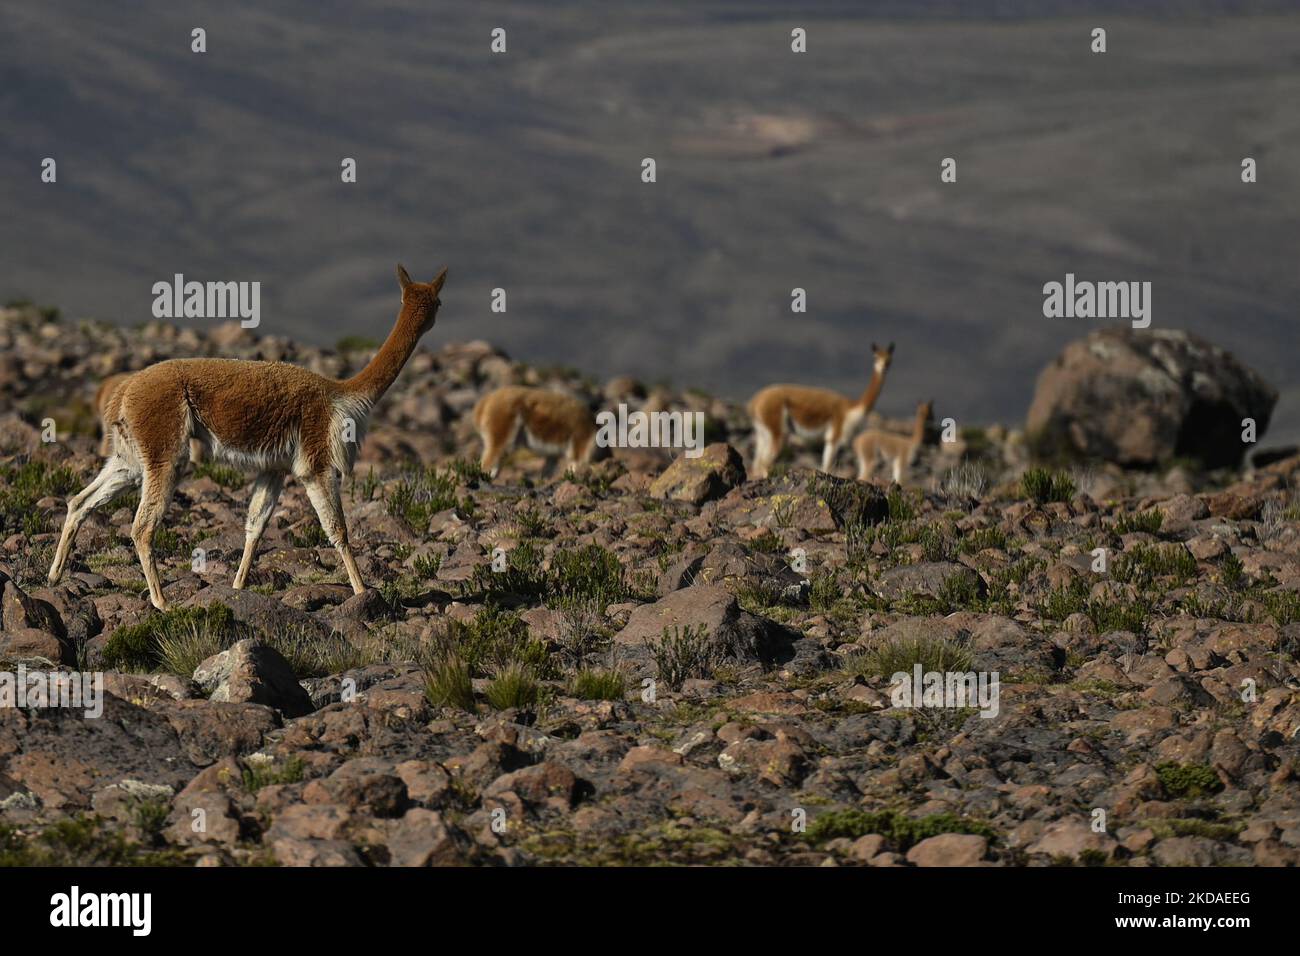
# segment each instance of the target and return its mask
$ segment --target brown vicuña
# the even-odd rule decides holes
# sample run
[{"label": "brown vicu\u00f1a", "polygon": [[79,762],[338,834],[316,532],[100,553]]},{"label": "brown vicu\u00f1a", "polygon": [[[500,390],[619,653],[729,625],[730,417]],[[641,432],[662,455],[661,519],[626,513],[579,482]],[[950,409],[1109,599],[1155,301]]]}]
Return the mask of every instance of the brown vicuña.
[{"label": "brown vicu\u00f1a", "polygon": [[824,441],[822,470],[830,472],[841,444],[875,405],[893,356],[894,343],[883,350],[872,343],[873,375],[865,391],[857,401],[827,389],[787,384],[771,385],[759,391],[751,400],[748,407],[755,431],[755,459],[752,478],[766,478],[772,464],[780,454],[788,429],[803,437],[822,437]]},{"label": "brown vicu\u00f1a", "polygon": [[865,481],[871,478],[881,460],[890,462],[893,482],[901,482],[903,469],[911,466],[924,440],[926,427],[932,415],[933,401],[925,401],[918,406],[912,432],[909,436],[877,429],[869,430],[858,436],[853,444],[858,463],[858,480]]},{"label": "brown vicu\u00f1a", "polygon": [[[111,423],[119,417],[121,402],[120,388],[134,373],[124,372],[114,374],[106,378],[100,383],[95,398],[95,407],[100,420],[101,435],[100,456],[105,457],[109,455],[112,449],[111,434]],[[204,458],[204,446],[202,440],[196,437],[189,440],[189,459],[192,464],[200,464]]]},{"label": "brown vicu\u00f1a", "polygon": [[304,487],[327,535],[339,553],[354,592],[365,590],[350,545],[340,497],[340,479],[351,472],[373,406],[395,380],[421,337],[435,323],[446,268],[431,283],[415,283],[399,264],[397,272],[402,298],[397,321],[385,342],[363,370],[346,381],[336,381],[286,363],[204,358],[167,360],[134,373],[106,392],[103,403],[112,453],[96,478],[68,503],[68,512],[48,578],[52,585],[62,576],[77,531],[89,513],[135,485],[140,486],[140,499],[131,534],[148,584],[152,605],[163,610],[167,606],[152,550],[153,537],[172,497],[180,464],[192,439],[198,439],[214,460],[256,471],[245,532],[245,546],[233,587],[244,587],[257,546],[278,498],[286,475],[292,474]]},{"label": "brown vicu\u00f1a", "polygon": [[521,428],[530,447],[549,456],[563,454],[567,467],[575,468],[590,461],[594,449],[596,430],[593,416],[587,405],[575,398],[558,392],[521,386],[506,386],[490,392],[477,402],[473,415],[475,427],[484,445],[480,467],[495,478],[503,453],[513,445]]}]

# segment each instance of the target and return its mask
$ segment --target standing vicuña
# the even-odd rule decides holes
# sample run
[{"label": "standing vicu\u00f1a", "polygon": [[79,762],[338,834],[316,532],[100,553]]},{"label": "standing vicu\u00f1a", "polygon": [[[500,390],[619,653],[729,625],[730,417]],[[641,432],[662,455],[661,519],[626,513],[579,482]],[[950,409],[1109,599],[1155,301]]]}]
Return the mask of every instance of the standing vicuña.
[{"label": "standing vicu\u00f1a", "polygon": [[[95,398],[95,406],[100,420],[101,432],[100,457],[107,457],[112,449],[112,422],[120,417],[121,403],[121,388],[134,373],[124,372],[111,375],[100,383]],[[196,465],[203,461],[204,447],[200,438],[190,438],[189,447],[189,461]]]},{"label": "standing vicu\u00f1a", "polygon": [[891,465],[893,482],[900,482],[904,467],[911,467],[924,440],[926,427],[932,415],[933,401],[925,401],[918,406],[911,436],[873,429],[859,435],[853,444],[858,463],[858,480],[864,481],[870,478],[881,460],[888,461]]},{"label": "standing vicu\u00f1a", "polygon": [[353,590],[360,594],[364,589],[349,542],[340,496],[340,478],[351,471],[372,407],[395,380],[422,334],[434,325],[446,269],[430,283],[417,283],[398,265],[403,300],[395,326],[380,349],[360,374],[340,382],[285,363],[204,358],[167,360],[134,373],[111,392],[107,406],[112,453],[97,477],[68,503],[68,513],[49,574],[51,585],[61,577],[77,530],[90,511],[112,500],[131,486],[140,486],[140,501],[131,532],[155,608],[167,608],[152,551],[153,536],[174,492],[179,463],[188,452],[190,439],[199,439],[214,460],[256,470],[242,559],[234,580],[234,588],[244,587],[258,543],[289,472],[302,483],[328,537],[339,552]]},{"label": "standing vicu\u00f1a", "polygon": [[752,477],[764,478],[781,451],[788,426],[800,437],[824,437],[822,470],[830,472],[840,445],[873,407],[883,386],[885,374],[892,361],[894,343],[882,350],[872,343],[873,375],[865,391],[857,401],[827,389],[785,384],[772,385],[761,390],[751,400],[748,407],[755,429],[755,460]]},{"label": "standing vicu\u00f1a", "polygon": [[508,386],[494,390],[480,399],[474,409],[474,424],[484,446],[480,467],[495,478],[502,454],[513,445],[521,426],[530,447],[549,456],[563,454],[568,468],[575,468],[589,461],[594,449],[596,430],[593,417],[586,404],[568,395],[542,389],[519,386]]}]

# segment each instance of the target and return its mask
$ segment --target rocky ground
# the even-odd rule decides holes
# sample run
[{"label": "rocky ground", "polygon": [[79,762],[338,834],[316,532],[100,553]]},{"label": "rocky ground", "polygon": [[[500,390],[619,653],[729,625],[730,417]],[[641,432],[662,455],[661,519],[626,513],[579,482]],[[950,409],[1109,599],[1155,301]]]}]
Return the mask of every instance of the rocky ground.
[{"label": "rocky ground", "polygon": [[[816,450],[797,451],[765,481],[744,480],[749,441],[742,408],[708,396],[620,379],[599,386],[570,371],[523,368],[483,343],[438,346],[436,329],[382,405],[344,502],[368,592],[353,596],[300,488],[290,483],[266,534],[249,590],[230,589],[249,491],[244,474],[201,464],[182,482],[157,546],[171,612],[152,611],[128,535],[134,501],[119,500],[83,526],[69,575],[54,589],[43,582],[65,502],[97,469],[93,390],[100,377],[178,354],[282,358],[336,376],[365,363],[368,342],[326,352],[224,326],[206,335],[156,324],[124,331],[18,307],[0,311],[0,653],[6,666],[104,672],[103,716],[56,708],[0,708],[0,862],[346,865],[506,864],[1103,865],[1289,865],[1300,861],[1300,495],[1300,455],[1205,474],[1190,460],[1146,470],[1034,466],[1019,431],[975,428],[928,447],[902,487],[866,484],[813,472]],[[515,380],[570,388],[600,403],[705,411],[711,444],[703,458],[670,463],[660,452],[620,450],[578,475],[561,475],[522,449],[493,482],[478,472],[466,413],[483,390]],[[999,673],[998,715],[962,708],[892,706],[889,677],[918,663],[928,670]]]}]

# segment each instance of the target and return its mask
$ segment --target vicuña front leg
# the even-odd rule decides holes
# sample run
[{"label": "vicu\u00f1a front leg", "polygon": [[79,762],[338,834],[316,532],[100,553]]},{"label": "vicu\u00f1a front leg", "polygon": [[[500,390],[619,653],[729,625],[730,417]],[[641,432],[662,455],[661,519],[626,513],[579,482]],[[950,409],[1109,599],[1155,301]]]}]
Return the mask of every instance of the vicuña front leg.
[{"label": "vicu\u00f1a front leg", "polygon": [[354,593],[359,594],[365,590],[350,545],[341,503],[339,483],[336,472],[328,476],[299,476],[317,513],[323,529],[331,542],[336,548],[345,567]]},{"label": "vicu\u00f1a front leg", "polygon": [[79,528],[91,511],[111,501],[136,481],[138,476],[121,458],[112,457],[105,464],[99,473],[86,488],[68,501],[68,511],[48,577],[49,585],[55,585],[63,574],[75,536]]},{"label": "vicu\u00f1a front leg", "polygon": [[275,472],[265,472],[258,475],[254,483],[246,525],[246,539],[243,555],[233,583],[233,588],[242,589],[246,583],[258,544],[280,495],[283,485],[283,475]]},{"label": "vicu\u00f1a front leg", "polygon": [[828,437],[824,446],[822,461],[822,472],[830,473],[835,460],[839,444],[838,438],[834,437]]},{"label": "vicu\u00f1a front leg", "polygon": [[176,467],[174,461],[163,465],[145,469],[141,489],[141,498],[132,529],[132,536],[149,590],[151,603],[159,610],[167,611],[167,606],[153,553],[152,543],[155,532],[170,503],[176,481]]}]

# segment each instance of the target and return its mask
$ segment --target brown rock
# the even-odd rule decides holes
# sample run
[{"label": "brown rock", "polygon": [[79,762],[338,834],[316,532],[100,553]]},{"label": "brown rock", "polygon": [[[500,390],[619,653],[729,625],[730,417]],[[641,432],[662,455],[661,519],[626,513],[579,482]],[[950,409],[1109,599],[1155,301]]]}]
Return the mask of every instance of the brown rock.
[{"label": "brown rock", "polygon": [[723,442],[707,446],[699,457],[692,458],[683,453],[650,485],[649,494],[654,498],[681,501],[696,505],[722,496],[730,489],[744,483],[746,476],[743,461],[735,449]]},{"label": "brown rock", "polygon": [[987,850],[988,841],[985,837],[971,834],[941,834],[923,840],[909,850],[906,856],[907,861],[917,866],[938,867],[974,866],[979,864],[983,859]]}]

